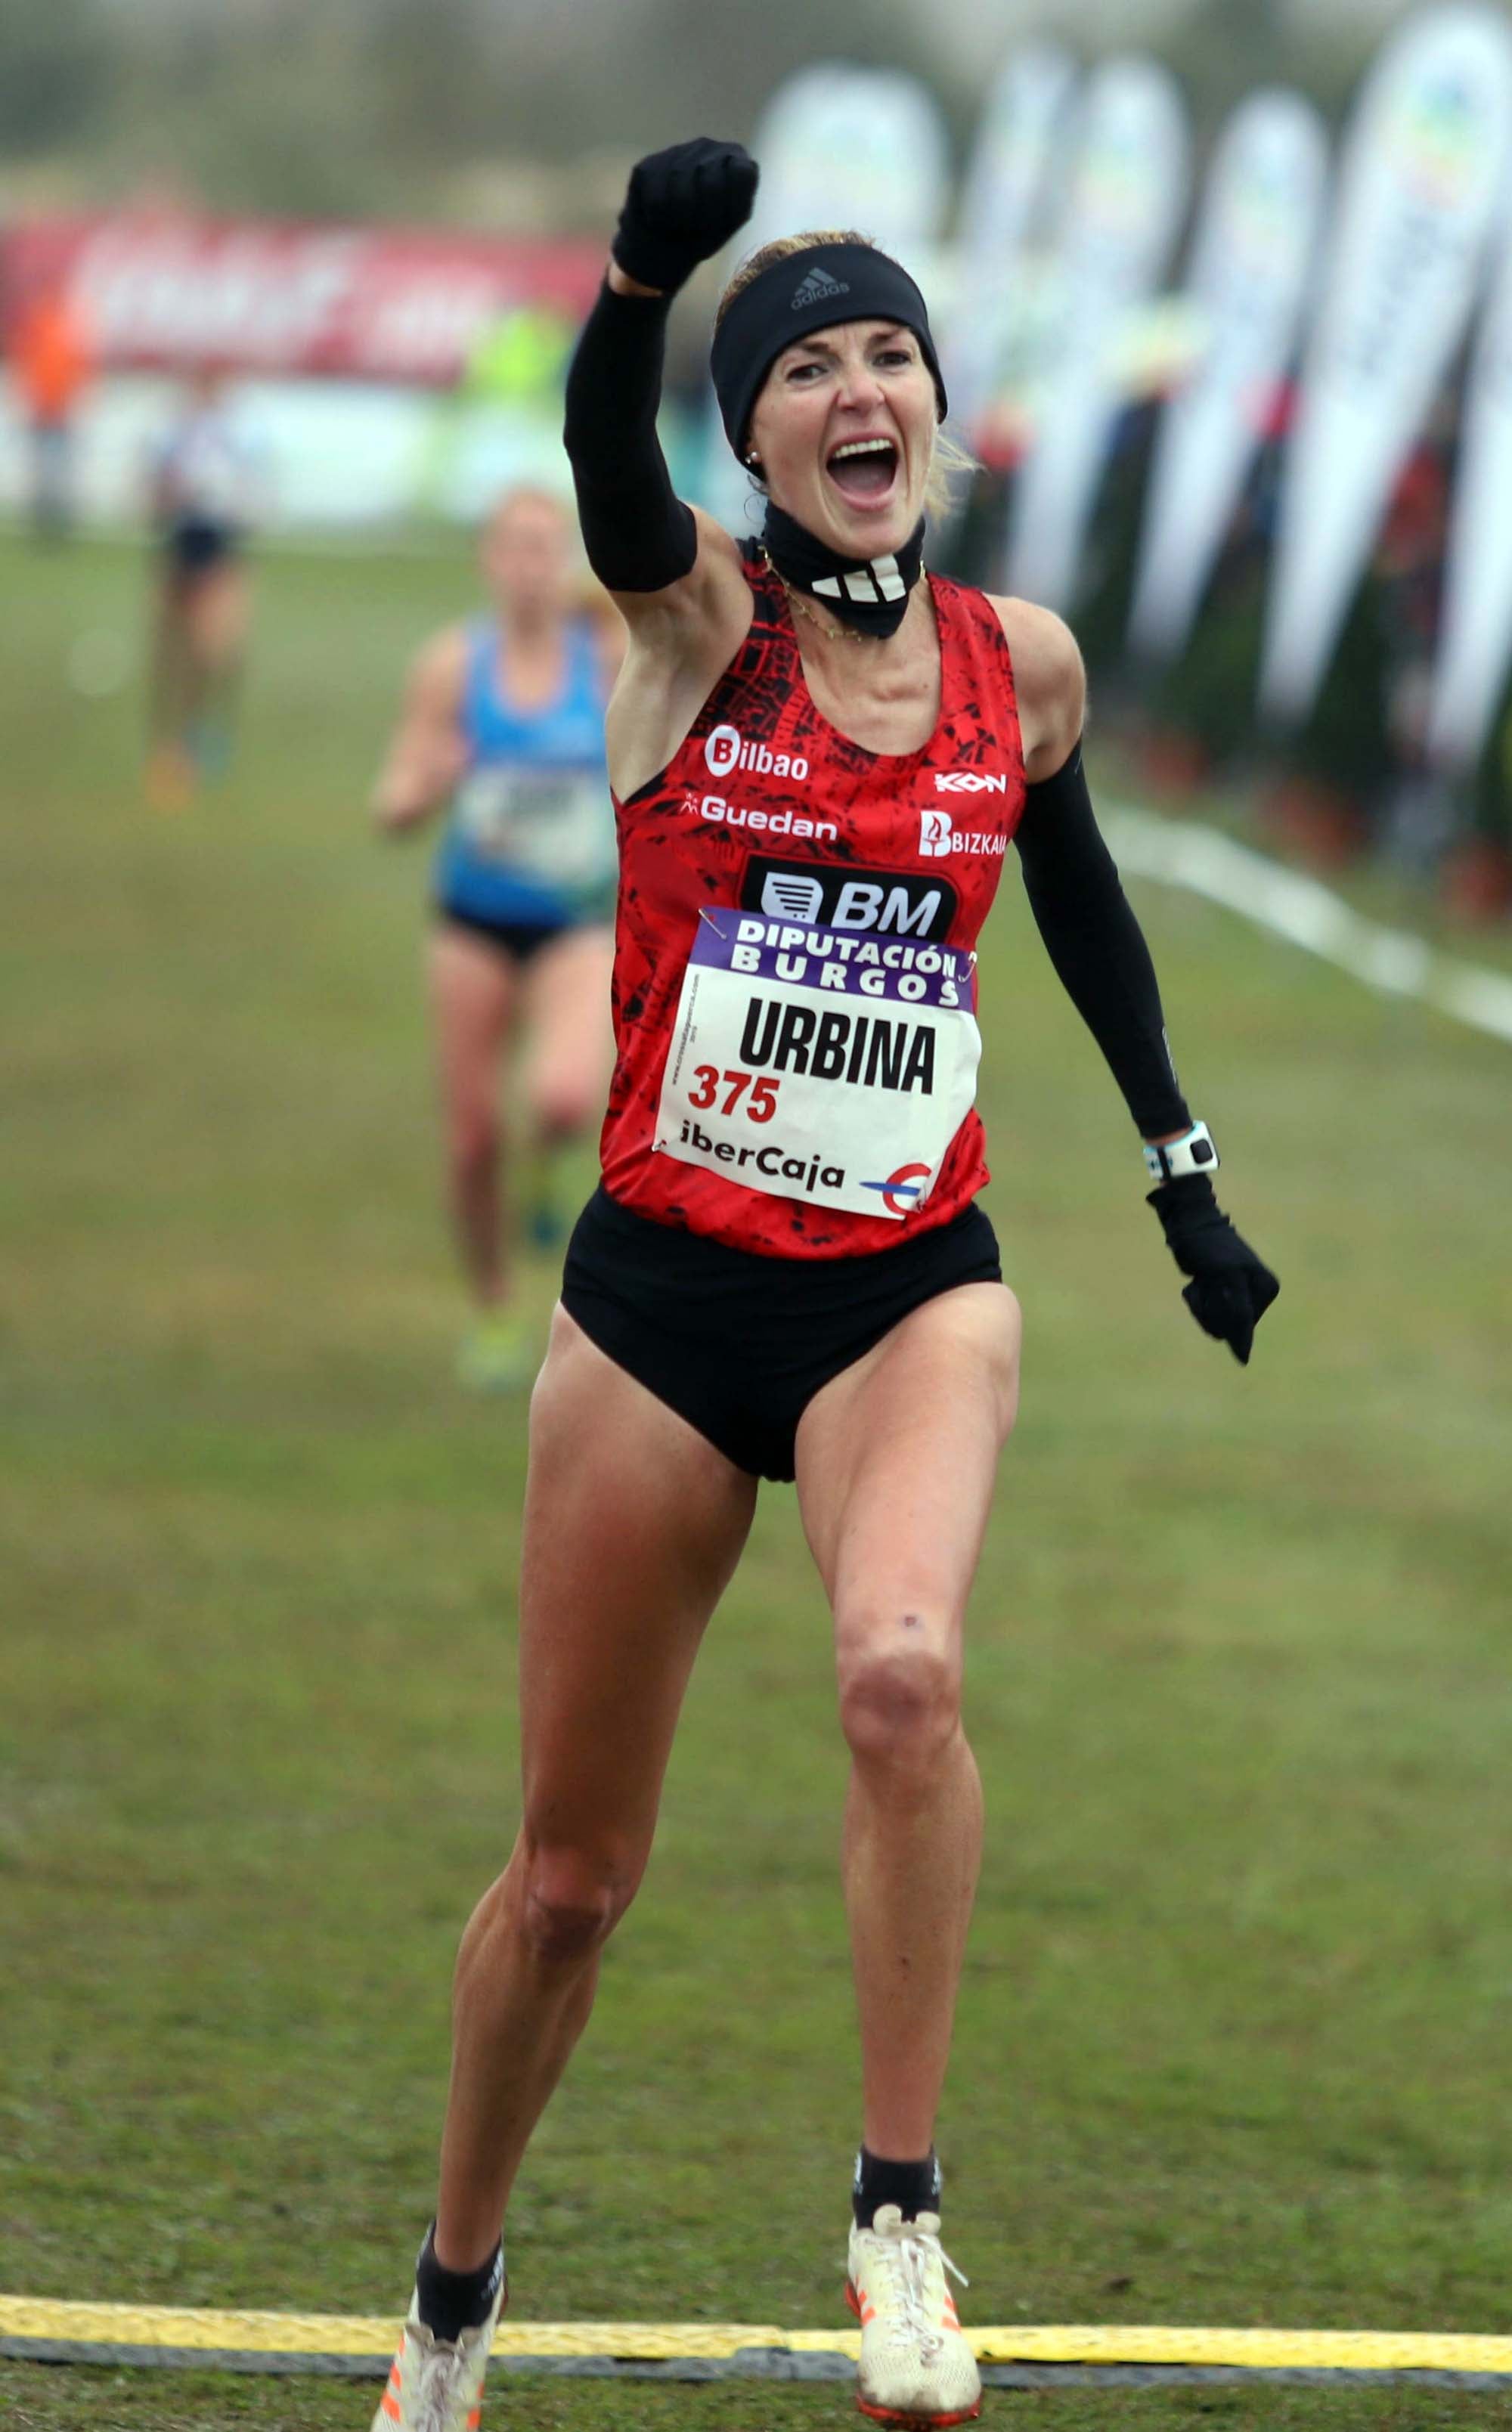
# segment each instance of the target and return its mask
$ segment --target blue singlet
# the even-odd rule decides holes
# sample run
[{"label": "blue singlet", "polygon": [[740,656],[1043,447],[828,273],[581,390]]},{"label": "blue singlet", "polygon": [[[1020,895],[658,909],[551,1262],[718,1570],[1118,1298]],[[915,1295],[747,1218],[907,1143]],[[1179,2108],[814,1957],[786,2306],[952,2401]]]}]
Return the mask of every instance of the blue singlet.
[{"label": "blue singlet", "polygon": [[611,917],[618,859],[604,758],[603,681],[591,630],[585,619],[568,626],[564,683],[556,701],[539,711],[518,711],[501,698],[496,682],[500,647],[498,628],[484,618],[470,627],[462,726],[469,755],[469,771],[459,787],[436,857],[435,892],[440,910],[475,924],[554,929]]}]

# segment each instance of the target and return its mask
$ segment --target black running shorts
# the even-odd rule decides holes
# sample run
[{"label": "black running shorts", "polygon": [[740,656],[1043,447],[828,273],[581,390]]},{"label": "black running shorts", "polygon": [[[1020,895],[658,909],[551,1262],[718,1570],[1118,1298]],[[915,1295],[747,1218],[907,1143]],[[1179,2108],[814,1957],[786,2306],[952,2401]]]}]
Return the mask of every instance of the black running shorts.
[{"label": "black running shorts", "polygon": [[796,1428],[808,1403],[822,1387],[862,1357],[916,1307],[961,1284],[1003,1281],[996,1239],[987,1215],[973,1204],[946,1224],[901,1241],[898,1248],[837,1258],[787,1258],[749,1253],[621,1208],[601,1186],[578,1221],[568,1249],[562,1296],[567,1312],[602,1351],[685,1419],[740,1469],[774,1480],[794,1478]]},{"label": "black running shorts", "polygon": [[239,555],[239,535],[232,528],[205,517],[188,516],[174,522],[165,535],[164,546],[172,573],[181,581],[191,581]]},{"label": "black running shorts", "polygon": [[527,923],[492,920],[441,903],[436,908],[441,926],[458,929],[485,942],[511,966],[527,964],[546,947],[572,932],[577,924],[569,922],[547,923]]}]

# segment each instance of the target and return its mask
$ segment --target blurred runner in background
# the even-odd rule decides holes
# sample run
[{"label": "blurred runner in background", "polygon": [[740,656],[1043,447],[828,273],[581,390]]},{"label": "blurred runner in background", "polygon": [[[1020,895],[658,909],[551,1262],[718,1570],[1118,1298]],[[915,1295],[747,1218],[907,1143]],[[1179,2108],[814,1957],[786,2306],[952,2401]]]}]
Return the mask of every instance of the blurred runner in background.
[{"label": "blurred runner in background", "polygon": [[149,714],[148,799],[157,809],[181,809],[192,800],[197,780],[223,775],[229,760],[231,714],[245,656],[250,606],[245,542],[263,505],[260,458],[226,396],[223,374],[207,366],[188,385],[182,407],[152,452],[149,512],[160,541]]},{"label": "blurred runner in background", "polygon": [[34,535],[44,540],[59,540],[71,530],[73,511],[73,425],[76,411],[93,373],[93,358],[82,314],[62,282],[40,288],[19,315],[11,345],[11,370],[29,426],[31,445],[30,516]]},{"label": "blurred runner in background", "polygon": [[608,1002],[617,848],[604,761],[603,710],[623,647],[618,620],[587,611],[577,581],[575,534],[565,508],[546,491],[518,486],[498,503],[484,530],[480,557],[491,612],[438,633],[417,654],[372,806],[380,828],[394,834],[450,804],[435,867],[435,923],[429,959],[452,1213],[477,1315],[459,1360],[463,1380],[483,1389],[517,1387],[535,1375],[535,1344],[511,1298],[514,1226],[501,1183],[501,1069],[522,1023],[529,1035],[518,1111],[523,1136],[518,1193],[531,1240],[546,1247],[566,1230],[554,1195],[557,1150],[602,1116],[613,1054]]}]

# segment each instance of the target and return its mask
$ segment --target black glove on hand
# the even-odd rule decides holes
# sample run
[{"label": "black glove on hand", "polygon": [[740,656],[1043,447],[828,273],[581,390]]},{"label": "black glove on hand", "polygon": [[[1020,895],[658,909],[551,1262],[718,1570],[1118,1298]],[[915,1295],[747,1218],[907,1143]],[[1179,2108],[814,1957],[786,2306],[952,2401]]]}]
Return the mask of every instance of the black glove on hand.
[{"label": "black glove on hand", "polygon": [[1161,1185],[1147,1195],[1162,1223],[1167,1243],[1181,1272],[1192,1278],[1181,1294],[1199,1326],[1211,1336],[1227,1343],[1241,1364],[1249,1363],[1255,1327],[1280,1291],[1278,1279],[1241,1238],[1216,1205],[1211,1180],[1206,1175],[1188,1175]]},{"label": "black glove on hand", "polygon": [[612,249],[615,261],[629,279],[670,294],[680,288],[700,262],[718,253],[750,215],[758,178],[757,164],[739,144],[701,137],[643,158],[633,170]]}]

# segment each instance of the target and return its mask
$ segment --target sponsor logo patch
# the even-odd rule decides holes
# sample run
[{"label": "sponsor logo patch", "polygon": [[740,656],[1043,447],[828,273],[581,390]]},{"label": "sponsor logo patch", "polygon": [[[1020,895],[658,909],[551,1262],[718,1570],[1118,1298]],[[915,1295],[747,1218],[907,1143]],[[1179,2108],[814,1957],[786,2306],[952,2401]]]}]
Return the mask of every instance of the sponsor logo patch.
[{"label": "sponsor logo patch", "polygon": [[990,832],[956,830],[950,812],[942,810],[921,811],[920,854],[922,858],[947,858],[953,854],[972,853],[1001,858],[1006,853],[1008,841],[1006,836]]},{"label": "sponsor logo patch", "polygon": [[843,577],[826,576],[816,579],[809,586],[815,595],[838,600],[846,597],[864,604],[888,604],[906,598],[908,587],[899,569],[895,555],[888,554],[844,573]]},{"label": "sponsor logo patch", "polygon": [[838,280],[821,266],[816,264],[808,273],[792,295],[790,309],[796,312],[806,307],[828,302],[837,296],[851,293],[849,283]]},{"label": "sponsor logo patch", "polygon": [[1006,794],[1008,780],[1006,771],[994,772],[972,769],[964,770],[935,772],[933,783],[937,791],[958,794],[994,793]]},{"label": "sponsor logo patch", "polygon": [[744,872],[739,901],[741,909],[765,913],[770,918],[829,927],[844,932],[874,932],[941,940],[947,937],[958,909],[958,893],[945,875],[782,861],[753,853]]},{"label": "sponsor logo patch", "polygon": [[885,1207],[894,1215],[906,1215],[911,1211],[931,1171],[926,1163],[909,1163],[900,1167],[883,1182],[863,1180],[860,1187],[880,1192]]},{"label": "sponsor logo patch", "polygon": [[735,803],[717,794],[706,794],[700,798],[688,793],[682,806],[685,814],[697,816],[707,821],[773,835],[832,843],[838,841],[838,828],[834,822],[814,819],[786,806],[779,810]]},{"label": "sponsor logo patch", "polygon": [[846,1178],[844,1166],[825,1159],[824,1152],[791,1154],[776,1143],[743,1144],[709,1136],[694,1119],[684,1120],[679,1135],[681,1142],[696,1152],[695,1159],[711,1159],[739,1170],[748,1168],[767,1184],[781,1183],[791,1196],[812,1196],[817,1186],[828,1192],[844,1189]]},{"label": "sponsor logo patch", "polygon": [[800,783],[807,782],[810,765],[806,757],[774,751],[764,743],[747,741],[734,725],[723,723],[715,726],[705,738],[704,751],[706,767],[716,778],[726,778],[738,768]]}]

